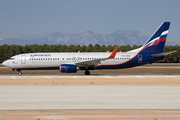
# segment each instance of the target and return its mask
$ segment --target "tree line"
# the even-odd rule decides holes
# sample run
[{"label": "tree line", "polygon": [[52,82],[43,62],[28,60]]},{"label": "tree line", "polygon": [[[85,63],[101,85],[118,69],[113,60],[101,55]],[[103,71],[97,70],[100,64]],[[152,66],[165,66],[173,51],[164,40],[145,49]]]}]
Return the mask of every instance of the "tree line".
[{"label": "tree line", "polygon": [[[70,46],[58,44],[59,45],[46,45],[48,44],[40,45],[37,44],[29,45],[22,46],[18,45],[12,45],[2,44],[4,45],[0,45],[0,63],[1,63],[6,60],[15,55],[24,53],[49,52],[79,52],[77,51],[84,52],[104,52],[108,51],[112,52],[115,48],[118,45],[110,45],[106,46],[104,45],[100,46],[99,44],[95,44],[94,46],[91,44],[87,45],[89,46],[83,45],[84,46],[78,45],[68,45]],[[180,61],[180,46],[178,45],[174,45],[176,46],[165,46],[164,48],[164,52],[173,51],[178,51],[175,53],[171,54],[167,56],[162,60],[161,60],[157,62],[164,63],[179,63]],[[132,45],[134,46],[126,45],[121,45],[118,51],[124,52],[135,49],[140,47],[142,46]]]}]

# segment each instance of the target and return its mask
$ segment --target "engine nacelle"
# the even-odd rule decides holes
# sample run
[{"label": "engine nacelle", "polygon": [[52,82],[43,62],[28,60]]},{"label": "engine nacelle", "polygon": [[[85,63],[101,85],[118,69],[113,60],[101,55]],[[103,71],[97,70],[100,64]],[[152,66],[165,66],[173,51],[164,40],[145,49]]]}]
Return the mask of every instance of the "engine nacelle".
[{"label": "engine nacelle", "polygon": [[76,73],[77,71],[77,65],[67,64],[61,64],[59,68],[60,70],[60,72],[65,73]]}]

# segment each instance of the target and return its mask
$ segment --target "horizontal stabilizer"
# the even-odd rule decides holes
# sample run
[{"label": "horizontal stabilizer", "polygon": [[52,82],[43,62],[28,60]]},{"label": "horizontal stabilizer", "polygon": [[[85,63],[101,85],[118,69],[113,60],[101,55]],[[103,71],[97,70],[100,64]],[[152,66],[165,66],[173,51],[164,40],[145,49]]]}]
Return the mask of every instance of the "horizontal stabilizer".
[{"label": "horizontal stabilizer", "polygon": [[164,57],[165,56],[173,53],[177,51],[169,51],[171,52],[166,52],[157,54],[153,54],[150,56],[155,57]]}]

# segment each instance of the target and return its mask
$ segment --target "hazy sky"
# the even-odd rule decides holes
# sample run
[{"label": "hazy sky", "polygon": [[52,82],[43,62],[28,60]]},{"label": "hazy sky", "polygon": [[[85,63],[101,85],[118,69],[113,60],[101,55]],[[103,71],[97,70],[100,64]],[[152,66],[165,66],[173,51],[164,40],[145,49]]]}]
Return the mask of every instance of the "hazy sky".
[{"label": "hazy sky", "polygon": [[0,0],[0,30],[10,30],[30,32],[37,33],[46,33],[59,31],[65,33],[81,33],[87,31],[92,31],[103,34],[109,34],[119,29],[135,30],[140,32],[145,35],[151,36],[161,23],[165,21],[170,21],[171,23],[168,39],[170,41],[179,41],[180,23],[180,0]]}]

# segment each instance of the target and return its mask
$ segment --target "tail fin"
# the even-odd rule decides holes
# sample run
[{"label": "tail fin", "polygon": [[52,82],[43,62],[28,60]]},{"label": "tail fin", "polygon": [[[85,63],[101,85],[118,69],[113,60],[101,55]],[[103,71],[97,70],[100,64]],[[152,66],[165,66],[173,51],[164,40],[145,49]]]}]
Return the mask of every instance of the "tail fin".
[{"label": "tail fin", "polygon": [[141,53],[151,53],[153,54],[162,53],[163,51],[167,36],[169,30],[170,22],[165,22],[160,25],[160,26],[155,32],[149,39],[142,47]]}]

